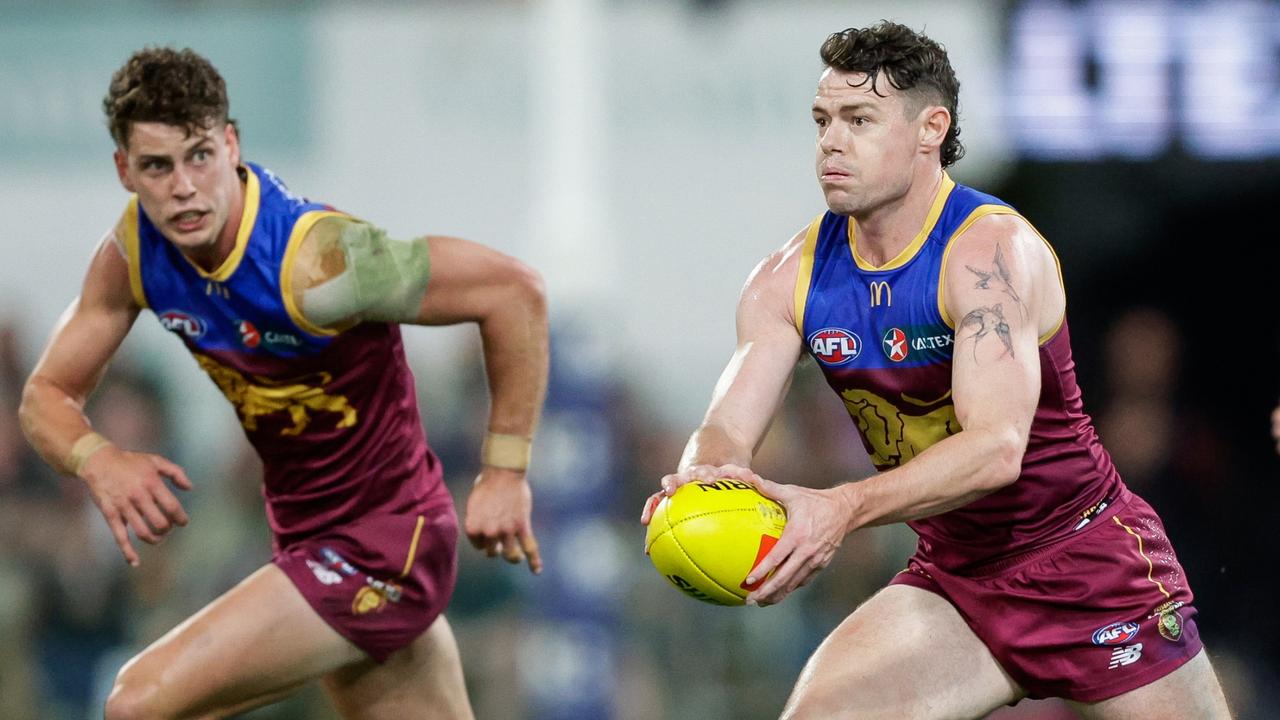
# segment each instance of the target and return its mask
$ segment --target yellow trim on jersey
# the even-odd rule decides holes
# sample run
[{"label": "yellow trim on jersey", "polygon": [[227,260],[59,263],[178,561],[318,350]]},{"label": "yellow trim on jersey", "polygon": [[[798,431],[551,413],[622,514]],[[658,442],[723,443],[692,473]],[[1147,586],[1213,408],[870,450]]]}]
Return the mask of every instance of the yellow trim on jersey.
[{"label": "yellow trim on jersey", "polygon": [[949,398],[953,391],[949,389],[941,396],[933,401],[922,400],[909,396],[905,393],[901,393],[901,397],[906,401],[912,404],[922,407],[928,407],[941,402]]},{"label": "yellow trim on jersey", "polygon": [[914,239],[894,258],[887,263],[878,267],[861,257],[857,250],[856,243],[855,221],[850,217],[848,224],[848,241],[851,253],[856,265],[864,271],[887,271],[903,266],[915,256],[923,246],[941,214],[949,196],[956,184],[944,171],[941,185],[921,229]]},{"label": "yellow trim on jersey", "polygon": [[419,515],[406,559],[404,567],[399,577],[404,579],[408,575],[412,566],[416,553],[421,533],[425,520],[424,516]]},{"label": "yellow trim on jersey", "polygon": [[[940,264],[937,297],[937,306],[944,323],[953,330],[955,329],[954,321],[946,309],[944,297],[947,265],[954,241],[964,233],[974,222],[989,215],[1013,215],[1023,220],[1041,240],[1049,250],[1054,260],[1060,286],[1065,290],[1060,261],[1051,244],[1028,220],[1015,210],[1007,206],[988,204],[976,207],[962,224],[955,230],[944,248]],[[1065,304],[1063,312],[1051,329],[1038,338],[1038,345],[1042,346],[1056,335],[1065,320]]]},{"label": "yellow trim on jersey", "polygon": [[340,332],[313,324],[304,317],[297,305],[293,290],[293,265],[304,238],[316,222],[327,217],[349,217],[343,213],[335,211],[316,210],[305,213],[297,219],[291,232],[281,264],[280,275],[280,284],[283,303],[291,319],[301,328],[312,335],[323,336],[336,336]]},{"label": "yellow trim on jersey", "polygon": [[181,253],[183,257],[204,279],[216,282],[226,282],[238,267],[242,260],[255,224],[260,202],[260,185],[256,174],[250,169],[246,168],[246,183],[243,209],[234,247],[226,259],[212,271],[206,271]]},{"label": "yellow trim on jersey", "polygon": [[1113,521],[1131,535],[1136,538],[1138,546],[1138,551],[1141,557],[1147,562],[1149,569],[1147,579],[1154,584],[1165,597],[1171,599],[1170,593],[1166,590],[1161,582],[1153,578],[1154,568],[1152,561],[1146,554],[1143,549],[1143,542],[1141,537],[1133,529],[1128,526],[1124,525],[1118,516],[1112,516]]},{"label": "yellow trim on jersey", "polygon": [[825,212],[811,222],[807,231],[803,242],[794,294],[794,321],[802,339],[804,335],[804,315],[810,286],[815,253],[818,236]]},{"label": "yellow trim on jersey", "polygon": [[141,266],[138,211],[138,199],[136,194],[130,198],[125,210],[122,223],[124,236],[120,238],[126,257],[130,286],[133,298],[140,308],[149,308],[143,286]]}]

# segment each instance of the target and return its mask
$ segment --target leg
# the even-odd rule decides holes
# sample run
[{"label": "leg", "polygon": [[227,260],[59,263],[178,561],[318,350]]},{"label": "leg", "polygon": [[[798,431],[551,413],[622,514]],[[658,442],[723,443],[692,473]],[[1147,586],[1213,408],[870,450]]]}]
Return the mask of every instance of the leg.
[{"label": "leg", "polygon": [[409,646],[392,654],[383,665],[368,660],[332,671],[324,679],[324,687],[343,716],[351,720],[386,720],[404,718],[421,718],[425,720],[473,720],[473,715],[466,692],[459,655],[451,628],[442,614],[429,628]]},{"label": "leg", "polygon": [[829,635],[806,665],[782,715],[785,720],[824,718],[892,719],[977,718],[1025,694],[999,665],[949,602],[932,592],[905,585],[891,585],[867,601]]},{"label": "leg", "polygon": [[218,718],[277,700],[312,678],[366,658],[362,652],[321,620],[279,567],[268,564],[147,648],[122,668],[107,702],[106,720]]},{"label": "leg", "polygon": [[1231,716],[1222,690],[1205,651],[1201,650],[1197,655],[1173,672],[1147,685],[1096,703],[1071,703],[1074,710],[1088,720],[1136,720],[1144,718],[1166,718],[1170,720],[1229,720]]}]

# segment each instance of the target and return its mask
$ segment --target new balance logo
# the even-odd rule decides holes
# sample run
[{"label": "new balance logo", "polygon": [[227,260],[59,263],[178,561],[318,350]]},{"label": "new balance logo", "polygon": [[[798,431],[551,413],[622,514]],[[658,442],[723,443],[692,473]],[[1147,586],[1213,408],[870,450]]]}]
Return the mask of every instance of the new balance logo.
[{"label": "new balance logo", "polygon": [[1140,658],[1143,647],[1143,643],[1139,643],[1129,646],[1123,646],[1112,651],[1109,669],[1114,669],[1120,666],[1132,664]]}]

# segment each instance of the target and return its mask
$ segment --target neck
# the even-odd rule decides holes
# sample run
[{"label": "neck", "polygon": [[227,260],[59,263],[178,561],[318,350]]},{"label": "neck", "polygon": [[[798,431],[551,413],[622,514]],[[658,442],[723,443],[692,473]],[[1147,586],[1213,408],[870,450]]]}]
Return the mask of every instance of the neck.
[{"label": "neck", "polygon": [[905,193],[899,197],[864,213],[855,213],[850,220],[855,223],[858,255],[876,267],[886,264],[901,253],[920,232],[936,197],[942,186],[943,174],[941,167],[935,166],[929,170],[918,172],[913,176]]}]

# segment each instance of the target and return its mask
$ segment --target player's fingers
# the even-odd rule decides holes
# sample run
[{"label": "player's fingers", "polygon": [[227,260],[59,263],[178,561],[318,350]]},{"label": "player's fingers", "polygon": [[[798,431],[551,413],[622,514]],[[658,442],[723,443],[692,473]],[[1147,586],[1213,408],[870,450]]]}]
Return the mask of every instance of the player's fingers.
[{"label": "player's fingers", "polygon": [[789,486],[774,482],[753,473],[749,476],[742,479],[752,485],[763,495],[785,505],[785,499],[790,495],[790,488]]},{"label": "player's fingers", "polygon": [[663,495],[671,495],[680,487],[692,481],[694,477],[686,473],[677,473],[664,476],[660,481]]},{"label": "player's fingers", "polygon": [[106,515],[107,523],[114,538],[124,557],[130,566],[136,567],[140,564],[140,560],[128,537],[128,533],[124,523],[119,515],[114,513]]},{"label": "player's fingers", "polygon": [[664,496],[664,492],[657,492],[650,496],[643,507],[640,521],[642,525],[647,525],[651,520],[658,504]]},{"label": "player's fingers", "polygon": [[489,538],[485,545],[484,550],[487,557],[492,558],[497,556],[501,552],[502,548],[501,542],[493,538]]},{"label": "player's fingers", "polygon": [[783,598],[790,587],[794,577],[803,563],[793,552],[773,573],[759,588],[748,595],[746,599],[747,604],[764,605],[775,604]]},{"label": "player's fingers", "polygon": [[122,511],[122,515],[126,523],[133,531],[135,536],[143,541],[153,545],[158,544],[159,539],[152,531],[147,523],[133,506],[126,506]]},{"label": "player's fingers", "polygon": [[788,536],[785,530],[782,536],[772,549],[766,555],[750,572],[745,581],[747,585],[754,585],[770,575],[791,555],[796,545],[795,539]]},{"label": "player's fingers", "polygon": [[528,560],[529,566],[532,572],[536,574],[540,574],[542,570],[542,562],[537,541],[531,530],[525,529],[519,534],[519,543]]},{"label": "player's fingers", "polygon": [[731,464],[717,467],[715,474],[719,477],[729,477],[749,482],[759,477],[756,473],[748,468]]},{"label": "player's fingers", "polygon": [[153,497],[149,495],[134,501],[133,505],[148,524],[150,529],[158,540],[171,529],[172,523],[156,503]]},{"label": "player's fingers", "polygon": [[166,516],[175,524],[179,526],[185,526],[189,523],[189,518],[181,504],[173,494],[166,488],[163,487],[153,493],[153,498],[158,506],[162,509]]},{"label": "player's fingers", "polygon": [[192,490],[194,486],[186,474],[182,467],[162,457],[156,456],[155,459],[157,467],[179,487],[185,490]]},{"label": "player's fingers", "polygon": [[507,533],[502,536],[501,544],[502,548],[502,557],[508,562],[512,564],[520,564],[524,559],[524,554],[520,546],[514,533]]}]

